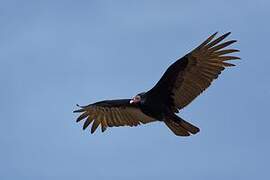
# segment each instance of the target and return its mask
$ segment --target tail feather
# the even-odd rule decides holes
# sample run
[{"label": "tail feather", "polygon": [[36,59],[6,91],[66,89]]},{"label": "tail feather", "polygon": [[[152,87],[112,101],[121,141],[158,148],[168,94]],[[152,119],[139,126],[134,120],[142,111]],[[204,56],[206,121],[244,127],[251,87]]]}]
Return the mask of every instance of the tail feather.
[{"label": "tail feather", "polygon": [[173,115],[166,118],[165,119],[165,123],[174,133],[175,134],[179,136],[189,136],[191,134],[195,134],[199,132],[200,130],[199,128],[186,121],[174,114]]},{"label": "tail feather", "polygon": [[175,135],[180,136],[190,136],[190,133],[185,129],[178,124],[173,121],[165,121],[165,123],[171,130]]}]

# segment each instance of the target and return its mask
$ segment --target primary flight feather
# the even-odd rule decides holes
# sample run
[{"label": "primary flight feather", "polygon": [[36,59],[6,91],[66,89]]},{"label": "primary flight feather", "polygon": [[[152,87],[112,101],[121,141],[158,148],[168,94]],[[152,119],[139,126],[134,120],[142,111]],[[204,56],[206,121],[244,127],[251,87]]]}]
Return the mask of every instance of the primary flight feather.
[{"label": "primary flight feather", "polygon": [[175,114],[191,102],[207,88],[211,85],[212,81],[218,77],[225,67],[234,66],[234,64],[229,63],[226,61],[240,59],[239,57],[230,55],[232,53],[238,52],[238,50],[226,48],[237,41],[235,40],[223,41],[230,33],[230,32],[216,38],[217,33],[215,33],[209,37],[201,44],[199,46],[183,57],[179,59],[169,67],[155,86],[149,91],[141,93],[130,99],[108,100],[98,102],[85,106],[78,106],[81,108],[73,112],[77,113],[81,113],[76,122],[78,122],[85,119],[83,129],[86,129],[92,122],[91,133],[94,133],[100,124],[103,133],[108,127],[129,126],[135,126],[156,121],[162,121],[170,128],[175,135],[180,136],[187,136],[198,133],[200,129]]}]

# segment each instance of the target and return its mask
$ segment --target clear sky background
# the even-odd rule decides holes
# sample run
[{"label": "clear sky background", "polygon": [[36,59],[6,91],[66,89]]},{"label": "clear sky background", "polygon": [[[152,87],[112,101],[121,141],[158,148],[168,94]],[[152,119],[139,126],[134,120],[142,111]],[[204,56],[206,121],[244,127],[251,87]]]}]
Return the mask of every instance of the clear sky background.
[{"label": "clear sky background", "polygon": [[[220,180],[237,179],[251,180],[256,179],[270,179],[269,171],[270,163],[269,119],[270,97],[269,52],[270,30],[269,20],[270,14],[270,0],[230,0],[162,1],[158,0],[140,1],[109,0],[75,1],[68,0],[56,1],[28,1],[0,0],[0,113],[1,117],[0,134],[0,179],[6,180],[15,179],[29,180],[40,179],[64,179],[68,180],[79,179],[115,179],[120,180],[151,179],[162,180],[166,178],[191,180],[196,179]],[[169,65],[195,47],[216,30],[222,33],[232,31],[231,39],[237,39],[238,43],[232,46],[241,50],[239,54],[243,60],[236,62],[236,67],[226,70],[218,80],[203,94],[180,113],[182,117],[199,126],[202,130],[199,134],[185,138],[177,137],[161,123],[155,123],[135,128],[109,128],[103,135],[99,130],[93,135],[88,131],[82,131],[82,124],[75,124],[76,115],[72,113],[76,103],[83,105],[105,99],[128,98],[142,91],[150,89],[158,80]]]}]

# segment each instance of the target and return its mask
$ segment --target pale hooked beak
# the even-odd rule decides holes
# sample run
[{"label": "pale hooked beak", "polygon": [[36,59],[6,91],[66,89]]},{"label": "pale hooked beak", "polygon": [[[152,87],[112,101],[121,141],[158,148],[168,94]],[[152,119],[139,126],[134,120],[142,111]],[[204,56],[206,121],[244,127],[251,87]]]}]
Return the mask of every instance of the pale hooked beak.
[{"label": "pale hooked beak", "polygon": [[140,102],[141,100],[142,99],[138,96],[135,96],[134,98],[130,100],[130,104],[136,104]]}]

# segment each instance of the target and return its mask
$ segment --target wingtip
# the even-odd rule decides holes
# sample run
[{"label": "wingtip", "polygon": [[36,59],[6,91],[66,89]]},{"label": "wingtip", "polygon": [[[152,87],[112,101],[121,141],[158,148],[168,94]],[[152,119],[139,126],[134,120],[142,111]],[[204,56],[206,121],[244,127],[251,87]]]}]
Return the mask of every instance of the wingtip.
[{"label": "wingtip", "polygon": [[78,104],[76,104],[76,106],[82,108],[82,106]]},{"label": "wingtip", "polygon": [[223,65],[226,67],[232,67],[237,65],[231,63],[223,62]]},{"label": "wingtip", "polygon": [[86,111],[86,107],[88,106],[82,106],[78,104],[75,105],[81,109],[74,110],[73,113],[80,113]]},{"label": "wingtip", "polygon": [[[73,113],[78,113],[82,112],[82,109],[76,109],[78,110],[74,110]],[[82,108],[79,104],[76,104],[77,107]]]},{"label": "wingtip", "polygon": [[228,32],[224,34],[227,35],[227,36],[231,34],[231,31]]},{"label": "wingtip", "polygon": [[73,113],[80,113],[85,111],[85,109],[77,109],[79,110],[74,110]]},{"label": "wingtip", "polygon": [[194,135],[200,132],[201,131],[200,128],[197,127],[195,132],[192,134]]},{"label": "wingtip", "polygon": [[86,120],[85,122],[82,129],[85,130],[89,125],[89,124]]},{"label": "wingtip", "polygon": [[228,37],[231,33],[232,32],[228,32],[223,35],[224,39]]},{"label": "wingtip", "polygon": [[218,33],[218,31],[217,31],[210,36],[211,37],[213,38],[211,39],[215,38]]},{"label": "wingtip", "polygon": [[[230,31],[226,33],[220,36],[221,37],[225,37],[222,39],[224,39],[232,33]],[[216,36],[218,33],[218,31],[217,31],[211,36]]]}]

